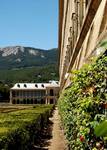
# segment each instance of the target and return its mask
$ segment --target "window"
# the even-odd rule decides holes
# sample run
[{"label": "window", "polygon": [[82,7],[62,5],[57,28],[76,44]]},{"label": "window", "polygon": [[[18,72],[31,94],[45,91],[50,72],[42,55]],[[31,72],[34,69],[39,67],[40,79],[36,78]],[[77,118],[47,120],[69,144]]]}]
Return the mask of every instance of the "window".
[{"label": "window", "polygon": [[33,104],[33,99],[31,99],[31,104]]},{"label": "window", "polygon": [[30,102],[29,98],[28,100],[27,98],[27,104],[31,103]]},{"label": "window", "polygon": [[45,104],[45,100],[43,99],[41,99],[41,104]]},{"label": "window", "polygon": [[54,100],[52,99],[50,99],[50,104],[53,104]]},{"label": "window", "polygon": [[18,98],[16,103],[19,104],[19,100]]},{"label": "window", "polygon": [[37,91],[37,96],[40,97],[41,95],[40,91]]},{"label": "window", "polygon": [[44,88],[44,84],[40,85]]},{"label": "window", "polygon": [[50,96],[53,96],[54,94],[54,93],[53,89],[50,89]]},{"label": "window", "polygon": [[41,104],[41,99],[38,98],[37,100],[37,104]]},{"label": "window", "polygon": [[19,91],[16,91],[16,96],[19,97]]},{"label": "window", "polygon": [[27,97],[29,97],[29,93],[30,94],[28,90],[26,94],[27,94]]},{"label": "window", "polygon": [[37,99],[35,99],[34,102],[34,104],[37,104]]},{"label": "window", "polygon": [[45,96],[45,91],[43,91],[45,90],[41,91],[41,96]]},{"label": "window", "polygon": [[38,88],[38,85],[36,83],[35,86],[36,87]]},{"label": "window", "polygon": [[14,98],[12,101],[13,104],[16,104],[14,103],[16,102]]},{"label": "window", "polygon": [[25,83],[24,85],[25,89],[27,86]]},{"label": "window", "polygon": [[20,88],[20,84],[16,84],[18,85],[16,86]]},{"label": "window", "polygon": [[23,91],[23,97],[27,96],[26,95],[25,91]]},{"label": "window", "polygon": [[12,96],[15,97],[15,91],[12,91]]}]

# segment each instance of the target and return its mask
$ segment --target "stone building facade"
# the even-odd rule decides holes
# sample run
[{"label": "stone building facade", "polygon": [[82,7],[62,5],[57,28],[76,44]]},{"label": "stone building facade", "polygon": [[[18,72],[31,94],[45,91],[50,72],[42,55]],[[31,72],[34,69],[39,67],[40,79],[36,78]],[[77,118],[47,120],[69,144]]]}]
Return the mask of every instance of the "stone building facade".
[{"label": "stone building facade", "polygon": [[17,104],[56,104],[58,98],[59,90],[59,85],[57,81],[51,81],[48,83],[16,83],[10,90],[10,103]]},{"label": "stone building facade", "polygon": [[71,83],[70,77],[72,76],[71,71],[74,70],[80,69],[87,60],[91,55],[99,55],[102,51],[102,49],[100,49],[96,50],[100,42],[106,38],[107,40],[107,0],[59,0],[59,64],[60,84],[61,90],[69,86]]}]

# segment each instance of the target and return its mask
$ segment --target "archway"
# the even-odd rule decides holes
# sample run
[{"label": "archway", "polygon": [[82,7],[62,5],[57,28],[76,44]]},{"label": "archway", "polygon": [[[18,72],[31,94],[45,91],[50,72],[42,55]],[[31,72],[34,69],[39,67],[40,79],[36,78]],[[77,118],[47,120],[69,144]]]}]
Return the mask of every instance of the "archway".
[{"label": "archway", "polygon": [[54,102],[54,100],[52,99],[50,99],[50,104],[53,104]]},{"label": "archway", "polygon": [[53,89],[50,89],[50,96],[53,96],[54,94],[54,93]]}]

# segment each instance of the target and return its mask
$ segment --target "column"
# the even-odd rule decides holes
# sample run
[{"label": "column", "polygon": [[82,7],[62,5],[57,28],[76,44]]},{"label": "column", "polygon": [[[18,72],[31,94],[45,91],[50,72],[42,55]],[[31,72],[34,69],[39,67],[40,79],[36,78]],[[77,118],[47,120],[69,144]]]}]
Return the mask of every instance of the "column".
[{"label": "column", "polygon": [[72,23],[73,33],[72,37],[73,35],[73,47],[74,47],[76,42],[77,36],[77,18],[75,13],[73,13],[72,16]]},{"label": "column", "polygon": [[45,104],[48,104],[48,99],[46,97],[45,102]]},{"label": "column", "polygon": [[80,0],[79,9],[79,16],[80,24],[80,28],[82,26],[83,16],[83,0]]},{"label": "column", "polygon": [[10,90],[10,102],[12,105],[12,90]]},{"label": "column", "polygon": [[67,45],[67,66],[69,64],[70,60],[70,49],[71,49],[70,45]]},{"label": "column", "polygon": [[48,99],[48,104],[50,104],[50,99]]},{"label": "column", "polygon": [[53,103],[54,104],[56,104],[56,98],[54,96]]},{"label": "column", "polygon": [[48,88],[46,88],[45,95],[46,99],[45,97],[45,104],[48,104]]},{"label": "column", "polygon": [[84,18],[86,11],[86,0],[83,0],[83,18]]},{"label": "column", "polygon": [[78,35],[78,2],[77,4],[78,0],[75,0],[75,20],[76,32],[75,30],[76,34],[76,39]]},{"label": "column", "polygon": [[70,46],[71,47],[70,50],[70,57],[72,57],[73,51],[73,35],[72,37],[73,33],[73,28],[71,26],[69,32],[70,30],[70,36],[68,40],[69,40]]},{"label": "column", "polygon": [[78,34],[80,33],[80,18],[79,14],[81,10],[80,7],[80,0],[77,0],[77,22]]}]

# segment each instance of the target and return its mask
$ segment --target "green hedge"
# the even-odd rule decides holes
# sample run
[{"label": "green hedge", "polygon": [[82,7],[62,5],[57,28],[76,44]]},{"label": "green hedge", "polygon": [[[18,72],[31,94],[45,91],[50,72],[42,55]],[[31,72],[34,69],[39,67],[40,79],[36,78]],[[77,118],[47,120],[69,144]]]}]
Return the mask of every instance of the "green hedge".
[{"label": "green hedge", "polygon": [[94,128],[101,122],[106,119],[104,104],[107,102],[107,56],[102,56],[91,64],[92,65],[86,65],[81,69],[82,70],[71,72],[75,74],[73,78],[72,79],[72,85],[61,94],[58,105],[63,124],[65,129],[65,133],[68,140],[69,148],[69,149],[76,150],[89,150],[87,149],[95,150],[99,149],[104,148],[104,141],[103,137],[97,137],[94,133]]},{"label": "green hedge", "polygon": [[0,150],[29,150],[32,145],[32,143],[34,140],[38,135],[42,128],[47,125],[49,117],[51,114],[51,110],[53,109],[53,105],[43,105],[39,106],[40,105],[36,106],[32,106],[32,108],[24,109],[26,110],[21,110],[13,112],[7,113],[0,113]]}]

